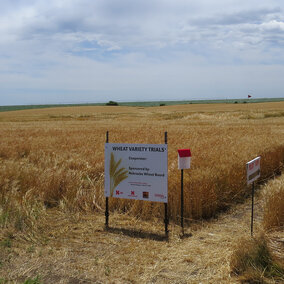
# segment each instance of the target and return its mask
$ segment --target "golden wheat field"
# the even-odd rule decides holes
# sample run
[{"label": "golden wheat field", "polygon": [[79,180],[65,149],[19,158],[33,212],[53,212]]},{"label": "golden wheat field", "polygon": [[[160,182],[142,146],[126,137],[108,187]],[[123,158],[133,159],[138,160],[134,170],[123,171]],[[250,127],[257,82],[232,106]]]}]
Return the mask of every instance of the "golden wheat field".
[{"label": "golden wheat field", "polygon": [[[246,192],[245,163],[258,155],[262,155],[262,178],[267,177],[284,162],[284,102],[281,103],[230,105],[186,105],[169,107],[149,108],[117,107],[80,107],[8,112],[0,114],[1,140],[0,148],[1,168],[1,193],[6,205],[15,200],[20,203],[32,201],[38,202],[37,206],[56,207],[71,211],[86,210],[101,210],[104,206],[103,188],[104,184],[104,152],[105,132],[109,131],[110,142],[131,143],[164,143],[164,131],[168,132],[169,155],[168,159],[169,177],[169,214],[172,220],[178,219],[179,209],[180,174],[177,168],[177,149],[190,147],[192,152],[192,169],[185,173],[185,218],[194,218],[211,217],[219,210],[225,208],[231,203],[243,198]],[[163,215],[163,207],[158,204],[145,203],[114,199],[110,201],[110,208],[123,210],[146,218]]]},{"label": "golden wheat field", "polygon": [[[105,203],[104,192],[104,147],[106,131],[109,131],[109,143],[142,143],[155,144],[164,143],[164,132],[168,132],[168,176],[170,231],[175,232],[180,219],[180,172],[177,168],[177,148],[190,148],[192,153],[191,169],[185,171],[184,182],[185,204],[184,213],[186,226],[197,229],[208,219],[246,199],[250,193],[246,184],[246,163],[260,154],[261,158],[261,182],[279,174],[284,162],[284,102],[277,103],[189,105],[154,107],[73,107],[5,112],[0,113],[0,237],[3,245],[11,249],[14,236],[20,239],[19,248],[10,253],[13,259],[21,257],[25,249],[25,259],[28,249],[30,254],[40,260],[42,255],[48,255],[47,243],[52,239],[55,249],[51,249],[50,254],[55,259],[63,255],[70,260],[71,247],[61,247],[59,239],[70,231],[79,238],[72,239],[74,247],[79,243],[83,252],[96,244],[89,234],[103,232]],[[120,224],[121,231],[112,230],[113,235],[123,233],[123,226],[136,235],[138,230],[143,237],[140,243],[132,238],[123,240],[129,249],[122,254],[131,254],[127,261],[131,263],[137,258],[137,254],[144,246],[155,247],[156,251],[141,254],[139,267],[129,268],[128,277],[119,271],[118,264],[114,265],[111,259],[102,262],[101,257],[106,249],[116,251],[117,244],[114,238],[104,240],[103,236],[97,239],[101,248],[91,258],[97,276],[96,281],[82,282],[87,274],[82,273],[86,259],[81,259],[81,264],[76,262],[77,267],[68,266],[73,272],[71,279],[61,278],[67,268],[61,268],[56,272],[53,281],[46,277],[48,269],[45,265],[37,266],[35,261],[30,267],[23,265],[19,260],[12,262],[16,269],[7,262],[7,249],[0,265],[8,269],[11,283],[22,283],[26,277],[41,274],[52,283],[148,283],[154,283],[154,275],[150,282],[145,273],[154,263],[152,254],[163,249],[161,244],[155,244],[151,239],[152,234],[163,234],[164,204],[110,198],[110,227]],[[123,262],[122,258],[114,254],[110,256],[115,261]],[[185,263],[192,263],[191,255],[186,254]],[[222,275],[219,282],[228,283],[227,276]],[[169,281],[158,277],[156,283],[165,283]],[[279,199],[277,206],[283,207],[283,199]],[[162,262],[168,258],[164,254],[158,261]],[[271,227],[276,226],[271,217]],[[77,224],[87,224],[88,229]],[[72,251],[72,257],[75,258],[77,252]],[[136,228],[135,232],[131,231],[131,227]],[[181,241],[175,238],[175,244]],[[131,245],[134,241],[136,249]]]}]

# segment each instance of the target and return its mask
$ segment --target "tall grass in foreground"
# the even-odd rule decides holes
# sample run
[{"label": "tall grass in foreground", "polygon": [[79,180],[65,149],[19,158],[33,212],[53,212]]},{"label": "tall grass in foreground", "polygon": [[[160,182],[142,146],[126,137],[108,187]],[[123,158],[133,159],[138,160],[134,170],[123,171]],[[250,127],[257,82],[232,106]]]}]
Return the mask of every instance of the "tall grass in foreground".
[{"label": "tall grass in foreground", "polygon": [[264,228],[267,230],[280,229],[280,228],[284,229],[284,174],[282,176],[268,183],[263,194],[263,198],[265,203],[264,206],[265,211],[264,212],[264,219],[263,217]]},{"label": "tall grass in foreground", "polygon": [[267,283],[271,278],[273,281],[273,283],[283,283],[284,279],[284,266],[275,261],[271,252],[267,244],[267,239],[262,235],[255,239],[244,239],[238,242],[238,246],[234,253],[232,258],[231,263],[232,272],[240,276],[240,280],[244,283]]},{"label": "tall grass in foreground", "polygon": [[[104,211],[104,146],[106,129],[110,134],[110,141],[114,143],[163,143],[164,132],[168,131],[169,154],[168,158],[169,192],[169,200],[168,209],[171,220],[178,221],[180,209],[180,173],[177,168],[177,149],[190,147],[192,151],[192,168],[184,173],[184,198],[185,202],[184,215],[186,219],[208,218],[235,202],[242,200],[247,195],[246,182],[245,163],[258,155],[262,155],[261,166],[263,178],[270,175],[284,162],[284,135],[283,131],[284,121],[281,117],[261,119],[244,119],[246,111],[234,111],[214,112],[214,108],[201,113],[197,111],[191,112],[189,107],[181,112],[177,109],[166,108],[141,110],[132,108],[130,112],[114,112],[110,114],[102,112],[87,116],[83,113],[73,116],[68,114],[68,119],[60,120],[60,108],[55,121],[43,111],[28,111],[29,117],[25,122],[21,122],[23,113],[9,114],[0,125],[1,136],[0,147],[0,228],[6,227],[12,224],[19,229],[31,226],[49,207],[69,212]],[[110,210],[118,210],[147,219],[163,216],[163,204],[157,203],[110,198]],[[87,117],[80,121],[81,116]],[[264,110],[264,114],[270,111]]]}]

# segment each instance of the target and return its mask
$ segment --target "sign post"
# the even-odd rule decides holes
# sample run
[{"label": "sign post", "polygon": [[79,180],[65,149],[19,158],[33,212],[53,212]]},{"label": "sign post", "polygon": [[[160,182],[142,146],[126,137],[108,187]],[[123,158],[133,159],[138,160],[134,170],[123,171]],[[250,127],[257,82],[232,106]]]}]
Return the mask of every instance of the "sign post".
[{"label": "sign post", "polygon": [[[164,213],[165,219],[164,218],[165,230],[165,234],[167,238],[168,236],[168,232],[169,234],[168,227],[169,220],[168,217],[168,210],[167,206],[168,204],[166,201],[164,204],[165,215]],[[167,132],[165,132],[165,143],[167,146]]]},{"label": "sign post", "polygon": [[255,190],[254,186],[255,184],[256,183],[252,182],[252,201],[251,216],[251,236],[253,236],[253,229],[254,213],[254,194]]},{"label": "sign post", "polygon": [[[109,215],[108,198],[108,195],[106,198],[105,214],[105,228],[108,229],[109,225],[108,227]],[[106,143],[110,142],[109,141],[109,133],[107,130],[106,135]]]},{"label": "sign post", "polygon": [[181,221],[182,235],[184,235],[184,215],[183,217],[184,209],[184,200],[183,181],[183,170],[185,169],[189,169],[190,167],[191,156],[191,152],[190,149],[179,149],[178,152],[178,169],[181,169]]},{"label": "sign post", "polygon": [[247,183],[248,185],[252,183],[252,199],[251,218],[251,236],[253,236],[253,230],[254,212],[254,198],[255,186],[255,182],[260,176],[260,157],[258,157],[250,161],[246,164],[247,172]]}]

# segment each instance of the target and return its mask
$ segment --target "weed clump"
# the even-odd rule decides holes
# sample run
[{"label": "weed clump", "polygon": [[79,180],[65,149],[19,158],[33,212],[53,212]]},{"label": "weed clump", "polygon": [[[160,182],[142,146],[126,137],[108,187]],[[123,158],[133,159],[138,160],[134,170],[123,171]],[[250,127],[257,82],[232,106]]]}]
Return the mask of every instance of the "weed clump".
[{"label": "weed clump", "polygon": [[41,284],[42,282],[41,283],[40,278],[41,277],[37,276],[34,278],[29,278],[26,280],[25,281],[23,284]]},{"label": "weed clump", "polygon": [[274,260],[272,255],[268,247],[267,243],[267,239],[262,235],[254,239],[244,239],[238,243],[238,246],[234,252],[231,261],[231,269],[233,274],[240,276],[240,280],[244,283],[265,283],[265,278],[271,278],[278,281],[284,281],[284,267]]}]

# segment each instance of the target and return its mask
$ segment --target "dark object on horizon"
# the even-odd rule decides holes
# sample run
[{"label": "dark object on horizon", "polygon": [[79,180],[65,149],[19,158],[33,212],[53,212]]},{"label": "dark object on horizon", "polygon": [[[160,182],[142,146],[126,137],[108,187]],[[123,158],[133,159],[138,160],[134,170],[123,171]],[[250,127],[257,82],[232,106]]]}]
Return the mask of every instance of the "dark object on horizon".
[{"label": "dark object on horizon", "polygon": [[109,101],[109,102],[105,104],[108,106],[118,106],[119,104],[117,102],[113,101]]},{"label": "dark object on horizon", "polygon": [[163,103],[160,103],[160,106],[165,106],[167,104]]}]

